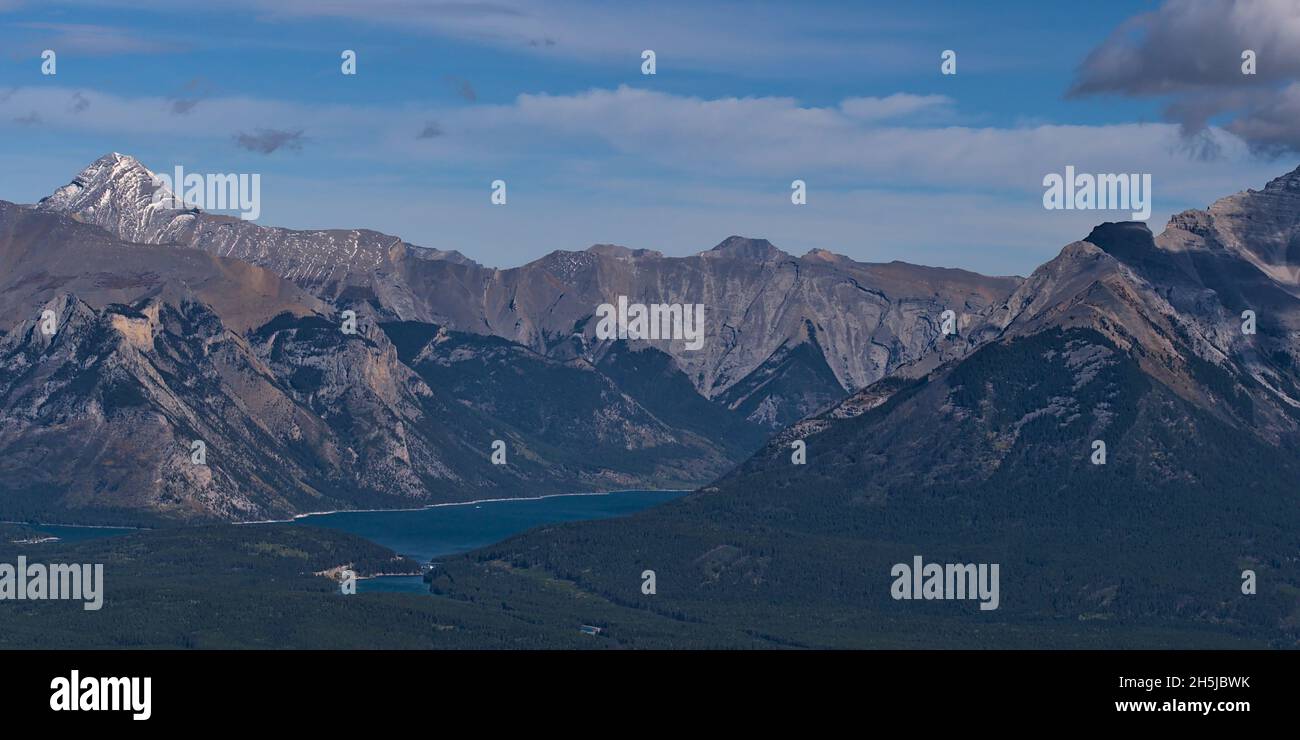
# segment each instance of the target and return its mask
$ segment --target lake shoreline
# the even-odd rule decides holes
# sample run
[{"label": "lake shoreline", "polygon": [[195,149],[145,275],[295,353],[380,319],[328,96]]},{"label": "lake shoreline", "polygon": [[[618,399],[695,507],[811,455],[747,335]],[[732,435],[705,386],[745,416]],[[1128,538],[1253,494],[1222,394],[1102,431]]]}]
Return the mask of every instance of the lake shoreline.
[{"label": "lake shoreline", "polygon": [[655,491],[629,489],[624,491],[534,495],[474,502],[445,503],[408,510],[349,511],[321,514],[314,518],[300,517],[276,527],[303,527],[341,530],[370,541],[424,565],[431,562],[490,546],[537,527],[626,516],[691,494],[689,490]]},{"label": "lake shoreline", "polygon": [[97,529],[117,529],[137,531],[151,531],[157,528],[116,525],[80,524],[73,524],[46,522],[12,521],[0,521],[0,524],[8,524],[33,527],[57,527],[74,528]]},{"label": "lake shoreline", "polygon": [[287,519],[280,519],[231,522],[238,525],[277,524],[290,523],[310,517],[338,514],[424,511],[444,507],[450,507],[514,501],[534,501],[564,497],[607,496],[628,493],[687,493],[697,490],[693,489],[624,489],[610,491],[546,494],[538,496],[528,496],[493,498],[459,502],[446,502],[406,508],[354,509],[348,509],[308,512],[294,515]]},{"label": "lake shoreline", "polygon": [[560,497],[601,496],[640,492],[661,493],[690,493],[698,488],[683,489],[622,489],[610,491],[581,492],[481,499],[461,502],[445,502],[413,507],[367,509],[346,509],[315,511],[296,514],[286,519],[253,520],[228,522],[212,521],[181,523],[165,527],[147,527],[123,525],[81,524],[0,520],[0,524],[8,524],[35,527],[56,527],[98,529],[118,529],[136,531],[150,531],[179,527],[203,526],[217,524],[247,525],[291,523],[304,518],[334,514],[356,513],[409,512],[438,508],[514,501],[534,501]]},{"label": "lake shoreline", "polygon": [[[688,495],[696,489],[622,489],[613,491],[574,492],[443,502],[408,508],[352,509],[300,513],[285,519],[224,523],[217,526],[244,524],[269,524],[343,530],[424,564],[445,556],[462,553],[503,541],[525,530],[548,524],[623,516]],[[57,542],[73,543],[104,536],[113,537],[152,531],[187,528],[183,526],[159,528],[50,523],[13,522],[51,537],[41,537],[39,542],[20,542],[24,545],[47,545]],[[421,576],[416,572],[373,574],[365,578]]]}]

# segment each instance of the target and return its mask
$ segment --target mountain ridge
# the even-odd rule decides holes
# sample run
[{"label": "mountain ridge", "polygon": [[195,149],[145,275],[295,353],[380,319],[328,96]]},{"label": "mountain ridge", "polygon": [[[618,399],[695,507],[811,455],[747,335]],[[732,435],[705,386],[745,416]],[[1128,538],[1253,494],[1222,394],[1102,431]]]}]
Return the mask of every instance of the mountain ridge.
[{"label": "mountain ridge", "polygon": [[[640,340],[670,355],[706,399],[720,394],[755,371],[811,319],[823,334],[823,356],[844,391],[861,387],[924,353],[938,336],[939,313],[951,307],[966,322],[1015,286],[1019,279],[895,263],[882,265],[790,255],[765,240],[731,236],[710,249],[685,257],[667,257],[656,251],[597,244],[580,251],[558,250],[516,268],[488,268],[467,259],[453,259],[450,252],[428,252],[377,232],[296,231],[270,228],[201,212],[164,212],[148,206],[150,172],[134,158],[107,154],[36,208],[71,214],[131,240],[175,243],[238,258],[270,269],[333,305],[375,315],[377,320],[421,321],[463,331],[500,336],[557,359],[582,354],[604,341],[595,337],[594,308],[619,296],[648,303],[701,303],[711,308],[706,325],[706,350],[693,353],[679,340]],[[854,330],[845,315],[873,324],[870,332]],[[787,405],[794,399],[774,398],[772,402]]]},{"label": "mountain ridge", "polygon": [[[1204,647],[1231,637],[1284,648],[1300,644],[1300,569],[1292,555],[1300,545],[1300,457],[1299,301],[1275,258],[1300,220],[1300,204],[1288,198],[1240,199],[1174,217],[1159,237],[1137,223],[1104,223],[1033,272],[994,309],[981,314],[927,356],[778,431],[759,452],[713,483],[679,500],[623,519],[544,528],[444,563],[428,580],[438,598],[512,601],[516,584],[557,581],[587,598],[764,638],[771,645],[814,647],[1116,647],[1140,634],[1174,647]],[[1002,575],[1001,606],[987,613],[963,603],[894,601],[889,594],[891,563],[908,563],[919,552],[928,562],[999,563]],[[665,640],[637,630],[630,618],[611,620],[610,639],[621,645],[667,647]],[[582,603],[566,594],[564,601],[533,594],[529,607],[573,621],[587,618]],[[637,575],[647,567],[657,573],[657,594],[639,593]],[[1259,574],[1259,591],[1242,593],[1244,572]],[[1276,230],[1261,249],[1255,231],[1261,222]],[[1258,331],[1249,333],[1245,311],[1254,311]],[[512,564],[508,576],[493,569],[500,561]],[[1188,237],[1187,224],[1209,227]]]}]

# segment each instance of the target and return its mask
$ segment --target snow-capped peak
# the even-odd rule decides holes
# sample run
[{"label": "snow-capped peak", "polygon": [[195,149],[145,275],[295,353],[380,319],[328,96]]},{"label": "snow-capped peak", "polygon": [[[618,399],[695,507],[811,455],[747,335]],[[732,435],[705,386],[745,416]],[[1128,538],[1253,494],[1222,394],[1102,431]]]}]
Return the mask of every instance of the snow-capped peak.
[{"label": "snow-capped peak", "polygon": [[126,240],[140,242],[156,241],[161,226],[168,225],[173,219],[190,217],[190,213],[173,210],[166,205],[171,202],[172,192],[156,183],[155,174],[134,157],[113,152],[99,158],[85,168],[68,183],[38,203],[38,209],[72,214],[83,220],[106,228]]}]

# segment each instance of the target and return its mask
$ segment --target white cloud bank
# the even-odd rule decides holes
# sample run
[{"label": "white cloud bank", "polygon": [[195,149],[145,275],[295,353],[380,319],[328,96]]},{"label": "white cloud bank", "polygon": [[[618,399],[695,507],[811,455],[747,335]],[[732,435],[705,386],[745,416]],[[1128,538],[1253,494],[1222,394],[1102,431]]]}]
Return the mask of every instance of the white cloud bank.
[{"label": "white cloud bank", "polygon": [[[1189,156],[1176,124],[1060,125],[981,127],[926,124],[951,112],[954,102],[940,96],[853,97],[832,106],[808,106],[787,97],[699,98],[623,86],[568,95],[524,94],[511,103],[441,109],[415,104],[381,108],[293,103],[244,97],[207,97],[185,115],[174,114],[166,97],[122,97],[85,89],[34,87],[0,90],[0,135],[20,138],[41,132],[80,133],[79,141],[103,139],[105,150],[131,149],[120,142],[146,138],[169,158],[204,149],[206,159],[263,156],[237,150],[231,139],[242,130],[303,131],[302,150],[266,155],[265,177],[306,178],[307,167],[378,176],[428,168],[423,186],[443,203],[486,203],[486,182],[499,177],[511,182],[511,215],[438,213],[427,198],[411,213],[381,203],[411,201],[410,175],[360,190],[354,174],[321,184],[310,198],[268,197],[266,220],[291,225],[367,226],[385,229],[430,246],[455,247],[491,262],[479,244],[514,238],[570,247],[606,240],[679,252],[702,248],[733,232],[761,235],[792,231],[791,249],[819,246],[854,254],[854,245],[834,242],[855,237],[881,259],[879,238],[899,239],[897,256],[912,259],[944,263],[1001,271],[1024,271],[1077,237],[1082,224],[1128,218],[1120,213],[1059,214],[1041,211],[1042,178],[1071,164],[1080,172],[1152,173],[1156,231],[1171,213],[1265,182],[1296,163],[1258,160],[1232,132],[1209,129],[1222,157],[1211,163]],[[1005,244],[1010,251],[994,262],[952,261],[946,254],[974,244]],[[775,209],[788,206],[789,183],[797,177],[809,183],[809,212],[798,215]],[[683,230],[664,226],[671,217],[701,229],[687,249]],[[492,224],[526,215],[534,221],[510,232]],[[476,223],[474,229],[417,221],[420,216]],[[1042,253],[1024,256],[1027,235],[1043,240]],[[419,137],[430,119],[438,122],[440,136]],[[309,220],[312,213],[329,213],[332,224]],[[151,162],[147,152],[134,152],[162,170],[174,162]],[[371,220],[375,213],[388,213],[390,221]]]}]

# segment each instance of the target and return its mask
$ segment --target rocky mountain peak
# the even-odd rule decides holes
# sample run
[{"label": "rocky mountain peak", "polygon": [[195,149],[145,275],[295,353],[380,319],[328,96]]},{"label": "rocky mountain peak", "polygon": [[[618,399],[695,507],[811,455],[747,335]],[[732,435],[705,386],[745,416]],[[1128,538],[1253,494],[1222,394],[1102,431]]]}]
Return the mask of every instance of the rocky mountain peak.
[{"label": "rocky mountain peak", "polygon": [[588,248],[586,252],[622,260],[633,260],[647,258],[662,258],[663,254],[659,251],[647,249],[636,249],[614,244],[595,244]]},{"label": "rocky mountain peak", "polygon": [[[1213,219],[1207,211],[1193,209],[1176,214],[1171,217],[1165,228],[1165,234],[1175,231],[1184,231],[1201,237],[1211,234]],[[1175,241],[1162,241],[1162,245],[1169,249],[1179,243]]]},{"label": "rocky mountain peak", "polygon": [[791,256],[779,249],[766,239],[753,239],[734,235],[727,238],[707,252],[702,256],[720,256],[733,258],[765,260],[785,258]]},{"label": "rocky mountain peak", "polygon": [[1265,186],[1264,191],[1277,191],[1281,190],[1290,191],[1300,191],[1300,165],[1297,168],[1268,182]]},{"label": "rocky mountain peak", "polygon": [[133,157],[114,152],[100,157],[82,170],[67,184],[39,202],[40,206],[48,210],[69,210],[87,205],[87,195],[111,196],[119,192],[127,194],[145,190],[151,196],[156,188],[153,184],[154,173]]},{"label": "rocky mountain peak", "polygon": [[[1055,279],[1068,278],[1089,271],[1089,267],[1104,264],[1113,264],[1113,260],[1102,247],[1088,239],[1073,242],[1064,246],[1055,258],[1037,268],[1026,281],[1022,287],[1026,290],[1033,290],[1033,284]],[[1097,233],[1095,228],[1090,237]]]},{"label": "rocky mountain peak", "polygon": [[1120,261],[1092,241],[1082,240],[1067,244],[1056,257],[1038,268],[1008,296],[1005,302],[987,315],[981,325],[974,328],[967,334],[975,342],[1009,334],[1033,333],[1047,326],[1094,325],[1099,313],[1110,313],[1113,305],[1110,286],[1119,278]]},{"label": "rocky mountain peak", "polygon": [[[33,330],[29,335],[39,340],[42,345],[47,345],[54,341],[60,334],[76,331],[81,327],[95,320],[95,311],[76,295],[68,292],[58,294],[43,304],[40,311],[14,334],[19,336],[29,327]],[[53,312],[55,332],[48,335],[42,328],[46,311]]]},{"label": "rocky mountain peak", "polygon": [[1172,218],[1166,230],[1156,238],[1157,247],[1170,252],[1228,252],[1248,262],[1265,275],[1292,290],[1300,288],[1300,167],[1272,180],[1261,190],[1247,190],[1219,199],[1204,211],[1188,211]]},{"label": "rocky mountain peak", "polygon": [[[154,173],[133,157],[114,152],[101,157],[78,173],[69,183],[37,203],[39,210],[75,214],[79,219],[102,227],[125,240],[144,243],[160,241],[158,222],[170,223],[175,219],[189,220],[197,210],[182,212],[164,209],[155,196],[162,188],[154,182]],[[172,193],[166,190],[161,197],[171,200]]]},{"label": "rocky mountain peak", "polygon": [[815,248],[808,251],[801,259],[833,263],[848,261],[847,257],[838,254],[822,248]]}]

